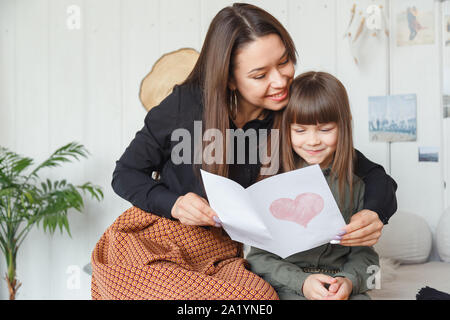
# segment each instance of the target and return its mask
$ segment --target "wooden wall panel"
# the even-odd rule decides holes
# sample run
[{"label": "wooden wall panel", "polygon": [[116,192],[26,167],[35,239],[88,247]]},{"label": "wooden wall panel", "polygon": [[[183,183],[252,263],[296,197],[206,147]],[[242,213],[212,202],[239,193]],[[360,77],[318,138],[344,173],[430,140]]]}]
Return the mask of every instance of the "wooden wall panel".
[{"label": "wooden wall panel", "polygon": [[122,111],[122,143],[121,147],[124,151],[134,137],[137,131],[143,127],[146,111],[139,98],[140,86],[143,79],[151,70],[154,63],[161,57],[160,44],[161,19],[159,14],[160,8],[160,2],[156,0],[134,0],[134,1],[122,1],[122,21],[123,21],[121,33],[122,77],[123,96]]},{"label": "wooden wall panel", "polygon": [[[87,75],[85,48],[85,32],[86,28],[85,15],[88,9],[84,0],[71,1],[67,0],[51,0],[49,8],[49,143],[51,153],[58,148],[70,142],[75,141],[85,145],[89,139],[86,134],[86,116],[88,112],[88,107],[86,103],[87,89],[86,81]],[[80,213],[75,210],[69,210],[68,217],[72,237],[57,231],[50,241],[51,255],[50,261],[46,261],[47,268],[53,271],[49,278],[50,286],[50,299],[81,299],[90,294],[90,279],[81,269],[90,259],[90,250],[88,238],[92,225],[89,218],[92,212],[87,211]],[[55,180],[66,179],[77,186],[87,181],[100,182],[85,174],[85,170],[88,160],[82,159],[52,171],[51,178]],[[87,204],[92,200],[88,197],[84,197]],[[79,25],[71,23],[79,20]],[[74,281],[78,275],[80,281]],[[95,150],[88,150],[94,154]]]},{"label": "wooden wall panel", "polygon": [[160,27],[160,50],[162,54],[177,50],[184,47],[200,50],[202,43],[202,39],[200,39],[201,27],[201,23],[200,12],[201,4],[200,0],[192,0],[185,2],[181,8],[179,0],[169,0],[165,1],[160,1],[160,14],[161,18]]},{"label": "wooden wall panel", "polygon": [[[352,5],[357,4],[355,18],[349,30],[355,36],[368,6],[374,4],[386,7],[386,1],[371,1],[367,0],[355,2],[350,0],[340,1],[337,7],[336,40],[337,49],[336,58],[336,74],[346,87],[349,97],[353,118],[354,143],[356,148],[365,154],[371,160],[382,165],[388,172],[389,162],[389,157],[387,153],[387,144],[370,142],[368,124],[368,96],[374,96],[385,95],[389,93],[387,78],[388,72],[387,65],[388,61],[387,52],[388,39],[384,33],[380,33],[377,37],[372,36],[370,32],[365,28],[356,42],[350,44],[348,38],[344,38],[350,20]],[[354,60],[355,56],[359,60],[357,65]]]},{"label": "wooden wall panel", "polygon": [[[447,0],[442,3],[441,13],[441,25],[440,29],[442,54],[441,59],[442,66],[441,70],[442,88],[442,93],[445,95],[450,95],[450,44],[447,44],[448,40],[447,21],[450,16],[450,1]],[[443,160],[443,174],[446,187],[444,190],[444,208],[450,208],[450,117],[444,118],[443,129],[442,158]]]},{"label": "wooden wall panel", "polygon": [[4,147],[11,147],[15,146],[15,121],[16,115],[15,95],[16,79],[15,75],[16,57],[16,1],[12,0],[0,2],[0,88],[2,88],[0,96],[0,144]]},{"label": "wooden wall panel", "polygon": [[[23,1],[16,1],[16,60],[15,67],[16,81],[15,102],[16,122],[14,134],[15,138],[15,145],[13,150],[18,153],[32,157],[39,163],[48,155],[50,149],[49,142],[49,40],[48,36],[49,20],[49,1]],[[17,257],[17,276],[22,285],[18,294],[19,299],[29,299],[39,296],[46,300],[49,296],[49,269],[46,262],[52,258],[50,250],[50,236],[43,233],[41,229],[36,228],[31,231],[21,247]],[[41,176],[46,179],[48,172],[42,171]]]},{"label": "wooden wall panel", "polygon": [[336,0],[322,0],[318,1],[300,0],[290,0],[288,3],[288,29],[296,45],[298,55],[297,74],[304,72],[313,70],[320,71],[326,71],[334,74],[336,70],[335,60],[336,46],[336,32],[335,28],[336,20]]},{"label": "wooden wall panel", "polygon": [[89,202],[86,209],[89,214],[89,223],[92,227],[91,231],[88,236],[89,247],[91,252],[99,238],[128,205],[114,193],[111,187],[112,173],[115,167],[115,162],[123,152],[122,143],[123,121],[123,105],[122,66],[123,62],[121,38],[121,30],[123,23],[122,16],[123,2],[118,0],[110,1],[103,0],[93,2],[89,1],[85,15],[85,30],[86,84],[85,143],[91,153],[89,160],[84,162],[85,168],[84,172],[86,179],[103,187],[105,197],[102,202]]},{"label": "wooden wall panel", "polygon": [[[16,53],[16,1],[14,0],[0,2],[0,92],[0,146],[13,149],[15,147],[16,105],[15,97],[16,79],[15,75]],[[0,299],[8,299],[7,286],[5,281],[0,281]],[[0,274],[3,275],[6,271],[6,265],[3,256],[0,262]]]},{"label": "wooden wall panel", "polygon": [[[418,147],[435,146],[440,148],[442,136],[442,123],[440,83],[439,43],[436,33],[437,29],[434,25],[435,39],[433,44],[428,44],[405,46],[398,46],[396,33],[391,38],[391,74],[392,94],[400,94],[417,93],[417,141],[392,144],[392,174],[399,183],[398,197],[399,207],[405,210],[410,211],[424,217],[434,230],[443,210],[443,200],[442,193],[443,179],[441,170],[442,160],[437,163],[418,162]],[[405,13],[409,1],[392,1],[392,14],[393,30],[397,30],[397,15]],[[419,10],[432,12],[436,23],[438,15],[437,2],[430,0],[420,1]]]}]

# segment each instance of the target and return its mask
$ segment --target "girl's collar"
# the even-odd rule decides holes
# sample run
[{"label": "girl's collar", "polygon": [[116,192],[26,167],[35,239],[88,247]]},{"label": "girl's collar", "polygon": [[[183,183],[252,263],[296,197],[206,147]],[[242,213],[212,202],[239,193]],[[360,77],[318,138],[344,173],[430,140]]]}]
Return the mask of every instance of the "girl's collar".
[{"label": "girl's collar", "polygon": [[[299,155],[294,152],[294,156],[295,158],[294,160],[297,168],[304,168],[310,166],[307,162],[302,159]],[[332,166],[332,162],[327,168],[323,169],[321,167],[322,173],[323,171],[324,176],[328,176],[331,174]]]}]

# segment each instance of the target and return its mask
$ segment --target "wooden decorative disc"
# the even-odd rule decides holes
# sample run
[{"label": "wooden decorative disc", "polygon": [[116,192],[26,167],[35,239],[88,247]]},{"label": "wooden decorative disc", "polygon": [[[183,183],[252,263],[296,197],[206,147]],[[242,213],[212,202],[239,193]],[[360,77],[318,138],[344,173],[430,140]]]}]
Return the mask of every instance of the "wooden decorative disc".
[{"label": "wooden decorative disc", "polygon": [[156,106],[172,92],[174,86],[183,82],[193,69],[198,59],[199,53],[194,49],[188,48],[184,48],[179,50],[165,54],[154,64],[151,71],[143,80],[141,84],[140,95],[140,99],[144,107],[147,111]]}]

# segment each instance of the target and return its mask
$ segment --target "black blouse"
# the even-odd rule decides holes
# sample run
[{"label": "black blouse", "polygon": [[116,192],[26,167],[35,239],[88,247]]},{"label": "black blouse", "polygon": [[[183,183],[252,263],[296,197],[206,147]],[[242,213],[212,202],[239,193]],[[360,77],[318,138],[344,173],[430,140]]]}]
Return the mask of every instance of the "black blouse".
[{"label": "black blouse", "polygon": [[[175,164],[171,156],[173,148],[182,141],[178,139],[172,139],[172,133],[177,129],[185,129],[185,133],[189,132],[191,139],[191,159],[194,160],[194,138],[203,134],[198,135],[198,121],[202,121],[202,98],[200,89],[191,85],[175,86],[172,93],[157,106],[151,109],[145,118],[144,127],[140,130],[117,162],[113,175],[112,186],[115,192],[133,205],[145,211],[172,219],[171,210],[177,198],[190,192],[195,193],[202,197],[207,198],[199,175],[194,172],[193,164]],[[355,170],[355,174],[364,180],[365,186],[364,208],[375,211],[378,215],[385,225],[398,208],[395,193],[397,186],[396,182],[386,174],[383,167],[370,161],[360,152],[356,150],[357,156]],[[230,167],[230,178],[237,182],[246,188],[255,182],[259,174],[261,164],[248,161],[249,144],[245,143],[245,164],[238,164],[236,160]],[[242,128],[245,132],[253,128],[257,134],[259,129],[270,129],[273,124],[273,114],[269,113],[265,119],[261,120],[256,119],[249,122]],[[151,177],[154,171],[160,172],[160,179],[156,180]],[[230,120],[230,129],[236,129],[234,123]],[[235,151],[235,161],[237,155]]]}]

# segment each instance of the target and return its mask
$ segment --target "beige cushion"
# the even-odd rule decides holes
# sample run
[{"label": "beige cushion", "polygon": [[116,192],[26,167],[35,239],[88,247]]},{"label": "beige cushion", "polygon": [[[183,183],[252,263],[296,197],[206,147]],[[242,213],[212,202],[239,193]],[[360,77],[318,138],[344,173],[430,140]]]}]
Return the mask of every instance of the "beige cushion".
[{"label": "beige cushion", "polygon": [[392,216],[388,225],[384,226],[382,235],[379,241],[374,247],[377,252],[381,257],[393,259],[403,264],[411,264],[422,263],[428,260],[432,246],[432,233],[425,219],[413,213],[403,212],[399,211]]},{"label": "beige cushion", "polygon": [[438,253],[441,259],[446,262],[450,262],[450,207],[444,213],[441,218],[438,225],[436,232],[436,245]]}]

